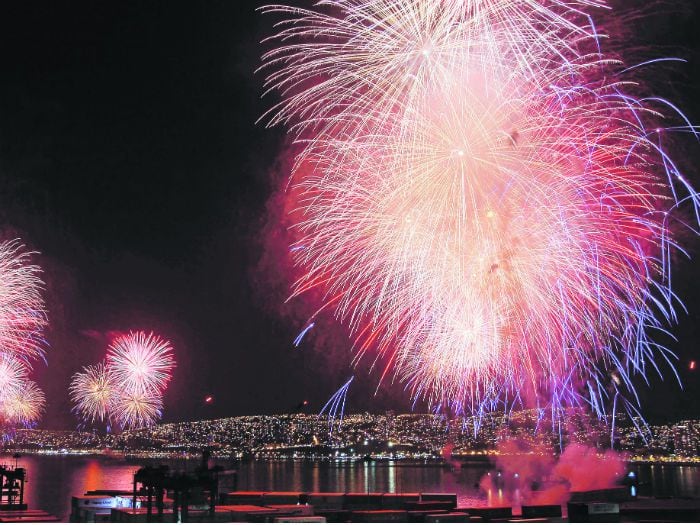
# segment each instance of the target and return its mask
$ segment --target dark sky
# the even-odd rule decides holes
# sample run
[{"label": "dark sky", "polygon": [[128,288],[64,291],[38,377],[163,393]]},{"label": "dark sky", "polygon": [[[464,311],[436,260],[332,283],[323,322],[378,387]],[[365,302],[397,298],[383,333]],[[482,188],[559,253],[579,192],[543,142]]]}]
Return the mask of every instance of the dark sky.
[{"label": "dark sky", "polygon": [[[4,2],[0,7],[0,225],[5,236],[19,236],[41,253],[35,260],[44,267],[50,318],[48,367],[37,363],[35,377],[49,397],[43,427],[75,427],[66,392],[71,375],[83,365],[99,362],[105,351],[104,333],[115,330],[154,329],[173,341],[179,365],[166,398],[166,420],[287,411],[308,397],[313,411],[351,374],[347,359],[313,350],[311,343],[297,351],[290,344],[301,327],[276,314],[280,289],[267,286],[258,270],[269,199],[275,189],[276,157],[284,147],[284,131],[254,124],[271,102],[260,100],[262,77],[254,75],[262,48],[258,42],[271,30],[270,21],[255,13],[256,2],[227,1],[35,2]],[[677,330],[685,392],[669,381],[644,393],[650,418],[700,414],[696,406],[698,380],[686,371],[687,361],[696,355],[700,302],[694,262],[681,266],[676,285],[691,311]],[[689,59],[691,63],[658,83],[670,88],[695,120],[700,122],[700,57],[696,29],[700,15],[690,7],[687,13],[666,16],[645,27],[639,44],[659,43]],[[351,392],[349,409],[407,409],[397,387],[373,397],[376,376],[360,381]],[[205,408],[202,398],[211,392],[217,402]],[[689,174],[700,187],[700,173]]]}]

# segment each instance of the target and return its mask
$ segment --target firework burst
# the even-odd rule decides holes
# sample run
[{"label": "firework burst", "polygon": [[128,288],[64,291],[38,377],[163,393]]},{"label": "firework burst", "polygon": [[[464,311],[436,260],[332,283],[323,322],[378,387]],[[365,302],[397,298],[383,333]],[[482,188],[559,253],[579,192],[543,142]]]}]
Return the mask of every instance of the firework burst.
[{"label": "firework burst", "polygon": [[106,421],[113,405],[117,392],[112,378],[104,362],[97,365],[84,367],[82,372],[76,373],[73,377],[69,390],[76,411],[84,420],[92,422],[99,421]]},{"label": "firework burst", "polygon": [[105,361],[95,366],[88,366],[74,375],[70,388],[70,393],[74,406],[74,410],[85,423],[105,422],[110,427],[114,423],[123,428],[133,428],[153,425],[161,416],[163,408],[163,393],[170,379],[175,363],[170,343],[156,335],[139,331],[117,336],[109,346]]},{"label": "firework burst", "polygon": [[150,426],[162,416],[162,396],[159,391],[149,390],[136,390],[134,391],[122,391],[115,401],[113,406],[115,421],[123,428],[134,428]]},{"label": "firework burst", "polygon": [[38,421],[44,411],[45,403],[45,395],[33,381],[27,380],[22,383],[21,387],[2,400],[2,406],[4,415],[11,423],[29,426]]},{"label": "firework burst", "polygon": [[44,395],[34,382],[28,379],[32,360],[43,357],[45,343],[43,339],[43,331],[47,324],[44,302],[41,294],[43,285],[39,275],[41,271],[39,267],[28,263],[32,254],[24,251],[24,246],[15,240],[0,243],[0,414],[7,426],[30,425],[37,421],[43,412],[45,401]]},{"label": "firework burst", "polygon": [[152,333],[138,332],[130,332],[129,334],[116,338],[109,347],[107,358],[107,365],[116,382],[123,390],[144,392],[150,390],[158,391],[164,389],[170,380],[172,371],[175,365],[172,353],[172,348],[169,342]]},{"label": "firework burst", "polygon": [[34,382],[27,378],[30,370],[26,362],[11,354],[0,354],[0,413],[5,424],[11,428],[18,425],[29,426],[37,421],[43,412],[45,404],[45,398],[43,393]]},{"label": "firework burst", "polygon": [[29,370],[23,361],[19,361],[13,356],[6,354],[0,354],[0,399],[6,398],[20,391],[27,378]]},{"label": "firework burst", "polygon": [[[640,95],[619,57],[602,53],[602,31],[593,24],[593,14],[607,3],[602,0],[494,0],[444,1],[328,0],[309,10],[272,5],[262,10],[282,17],[272,41],[280,45],[263,56],[268,90],[281,92],[283,100],[268,113],[269,123],[289,125],[300,151],[291,181],[296,241],[291,251],[301,274],[293,287],[293,297],[317,288],[325,299],[319,308],[332,310],[352,331],[358,358],[369,351],[385,359],[384,373],[405,381],[414,397],[425,399],[434,407],[473,415],[516,404],[562,411],[568,407],[587,406],[605,418],[613,405],[635,412],[638,401],[632,378],[674,355],[651,338],[675,321],[678,302],[671,287],[670,254],[679,249],[672,236],[681,203],[697,213],[697,196],[664,148],[664,130],[696,131],[669,101]],[[675,128],[659,124],[673,117],[679,122]]]},{"label": "firework burst", "polygon": [[43,339],[43,331],[47,324],[44,302],[41,294],[43,285],[39,276],[41,271],[38,266],[29,264],[29,259],[32,254],[24,251],[24,246],[17,241],[0,242],[0,351],[13,355],[26,361],[43,357],[45,343]]}]

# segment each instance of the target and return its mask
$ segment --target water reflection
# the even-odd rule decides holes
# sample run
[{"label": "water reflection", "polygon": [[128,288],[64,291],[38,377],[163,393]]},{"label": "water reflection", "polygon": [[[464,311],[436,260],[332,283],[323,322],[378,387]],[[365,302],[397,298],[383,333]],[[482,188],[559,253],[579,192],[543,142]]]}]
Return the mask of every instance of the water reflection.
[{"label": "water reflection", "polygon": [[[220,465],[238,470],[238,490],[333,492],[456,492],[461,506],[484,505],[488,499],[493,505],[504,500],[505,494],[482,494],[478,487],[481,477],[486,474],[487,466],[483,464],[465,465],[458,469],[451,469],[439,464],[409,465],[398,462],[333,462],[293,461],[247,462],[239,465],[231,462],[219,461]],[[132,485],[133,475],[141,463],[100,457],[45,456],[24,456],[18,462],[27,469],[29,482],[26,487],[26,499],[31,508],[41,508],[64,519],[68,517],[70,510],[70,496],[98,489],[116,489],[129,490]],[[636,473],[637,488],[639,496],[680,497],[700,497],[700,467],[693,466],[649,465],[636,465],[629,468]],[[193,469],[199,461],[178,460],[167,462],[173,470]],[[14,464],[14,459],[8,456],[0,456],[0,463]],[[221,487],[228,491],[234,487]]]},{"label": "water reflection", "polygon": [[[19,461],[19,466],[27,468],[27,479],[25,499],[30,508],[39,508],[66,519],[70,511],[70,496],[83,494],[87,491],[107,488],[128,490],[131,486],[134,472],[138,469],[138,465],[130,464],[123,461],[116,462],[100,458],[94,458],[59,456],[24,456]],[[9,457],[0,457],[0,462],[9,463]]]},{"label": "water reflection", "polygon": [[696,466],[680,465],[634,465],[630,469],[636,476],[638,483],[636,489],[639,496],[671,497],[700,498],[700,467]]}]

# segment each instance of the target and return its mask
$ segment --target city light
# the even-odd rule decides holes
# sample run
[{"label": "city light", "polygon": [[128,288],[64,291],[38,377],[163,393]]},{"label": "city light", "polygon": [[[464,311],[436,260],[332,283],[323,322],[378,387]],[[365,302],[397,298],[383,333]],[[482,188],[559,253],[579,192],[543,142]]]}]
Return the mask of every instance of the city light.
[{"label": "city light", "polygon": [[[540,451],[543,443],[558,443],[559,436],[551,432],[551,425],[543,425],[537,433],[531,432],[538,415],[531,411],[513,412],[508,418],[503,414],[492,414],[487,422],[478,422],[473,418],[460,418],[450,421],[431,414],[402,414],[394,416],[367,414],[346,414],[343,425],[330,432],[330,424],[326,418],[296,413],[273,416],[244,416],[212,420],[159,424],[148,428],[127,430],[112,435],[73,431],[21,430],[6,445],[17,450],[48,454],[101,453],[105,450],[125,451],[146,457],[180,457],[206,448],[215,457],[229,458],[250,455],[259,459],[314,458],[342,457],[349,461],[365,459],[368,455],[376,458],[444,460],[445,446],[449,443],[452,457],[498,457],[500,443],[513,440]],[[619,413],[618,420],[616,448],[636,462],[672,463],[680,461],[700,464],[700,420],[686,420],[664,425],[650,425],[646,443],[640,438],[634,422]],[[605,426],[585,416],[571,414],[570,420],[573,424],[563,435],[567,443],[607,444],[608,431]],[[631,480],[636,479],[636,472],[630,471],[623,475]],[[515,471],[512,477],[520,477],[520,471]],[[448,432],[448,427],[460,430]]]}]

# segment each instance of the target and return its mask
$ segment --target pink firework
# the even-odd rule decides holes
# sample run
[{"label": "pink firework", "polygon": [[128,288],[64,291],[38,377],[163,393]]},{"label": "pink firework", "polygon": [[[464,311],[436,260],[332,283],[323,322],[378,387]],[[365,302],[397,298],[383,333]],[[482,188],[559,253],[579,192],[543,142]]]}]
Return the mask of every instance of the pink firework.
[{"label": "pink firework", "polygon": [[24,246],[15,240],[0,243],[0,415],[7,426],[29,425],[37,421],[43,411],[45,400],[43,394],[36,384],[28,379],[31,368],[31,361],[44,355],[44,347],[43,332],[47,324],[44,302],[42,296],[43,283],[40,278],[41,268],[29,263],[31,253],[24,251]]},{"label": "pink firework", "polygon": [[427,400],[433,407],[477,414],[516,404],[561,411],[584,405],[603,418],[622,406],[635,413],[638,400],[632,378],[674,355],[651,338],[675,321],[679,303],[671,287],[671,254],[679,248],[672,234],[683,206],[697,217],[698,197],[664,148],[666,131],[697,132],[668,100],[642,94],[630,76],[640,69],[605,51],[605,32],[593,23],[606,0],[328,0],[308,9],[271,6],[262,9],[282,18],[271,41],[279,45],[263,57],[268,89],[278,91],[283,98],[268,114],[271,124],[288,124],[299,149],[289,194],[296,241],[291,250],[301,274],[293,287],[293,297],[317,289],[323,299],[318,308],[329,309],[352,330],[357,356],[370,352],[385,359],[384,375],[404,380],[414,397]]},{"label": "pink firework", "polygon": [[18,425],[28,426],[38,421],[44,411],[45,403],[45,398],[44,394],[38,386],[32,381],[27,380],[23,382],[20,388],[7,397],[2,400],[2,408],[5,418],[13,425]]},{"label": "pink firework", "polygon": [[31,252],[24,251],[24,246],[15,240],[0,243],[0,351],[14,355],[23,360],[29,360],[43,356],[45,343],[43,339],[43,331],[47,324],[44,302],[42,296],[43,283],[40,277],[41,269],[37,266],[29,263]]},{"label": "pink firework", "polygon": [[172,353],[172,348],[169,342],[154,334],[137,331],[118,337],[110,344],[106,360],[108,369],[119,389],[123,391],[132,392],[160,391],[165,388],[170,380],[175,363]]},{"label": "pink firework", "polygon": [[28,379],[29,368],[25,362],[12,355],[0,354],[0,415],[5,424],[12,427],[19,425],[26,426],[33,424],[38,420],[43,412],[45,404],[45,398],[43,393],[34,382]]},{"label": "pink firework", "polygon": [[0,354],[0,401],[14,395],[21,390],[27,379],[29,370],[23,361],[18,360],[14,356],[6,354]]}]

